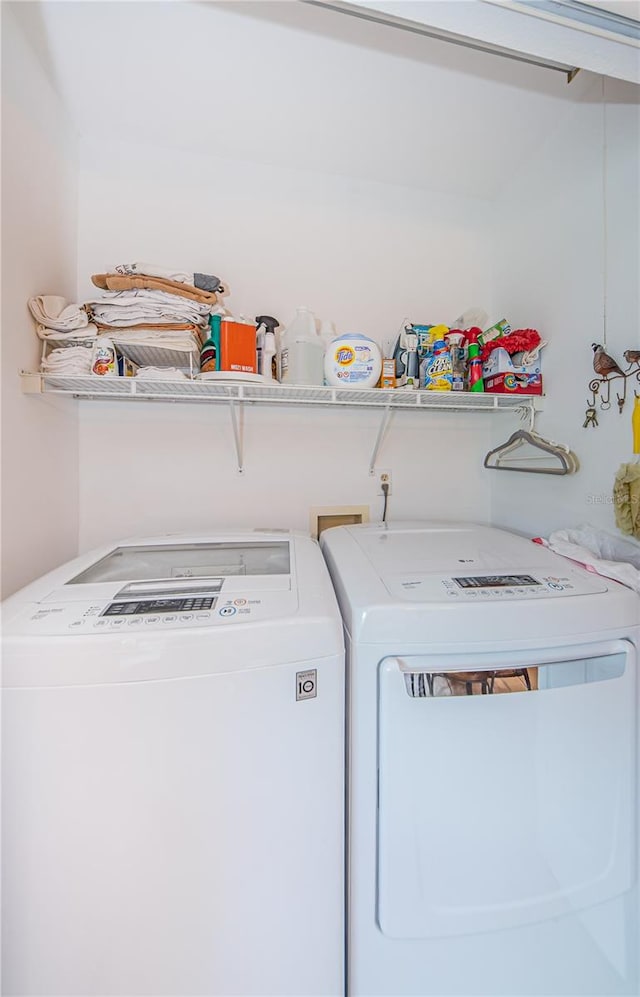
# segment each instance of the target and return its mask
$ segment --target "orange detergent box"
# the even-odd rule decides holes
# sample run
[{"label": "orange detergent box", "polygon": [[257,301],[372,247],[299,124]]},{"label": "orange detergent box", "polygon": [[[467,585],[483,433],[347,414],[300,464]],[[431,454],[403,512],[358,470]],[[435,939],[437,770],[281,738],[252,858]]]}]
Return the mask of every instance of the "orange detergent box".
[{"label": "orange detergent box", "polygon": [[220,351],[221,357],[220,370],[241,373],[257,373],[256,334],[256,325],[231,319],[223,318],[220,327]]}]

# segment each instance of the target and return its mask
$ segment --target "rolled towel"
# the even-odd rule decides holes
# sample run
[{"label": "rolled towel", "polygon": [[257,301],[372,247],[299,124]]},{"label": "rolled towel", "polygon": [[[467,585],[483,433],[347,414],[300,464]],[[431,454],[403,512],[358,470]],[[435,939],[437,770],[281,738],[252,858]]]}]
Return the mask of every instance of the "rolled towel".
[{"label": "rolled towel", "polygon": [[162,278],[173,282],[189,284],[204,291],[213,292],[219,291],[222,287],[220,279],[213,275],[198,273],[189,273],[165,268],[152,264],[141,262],[115,264],[107,273],[112,274],[118,274],[124,276],[144,276]]},{"label": "rolled towel", "polygon": [[85,328],[89,325],[89,319],[85,310],[77,304],[68,303],[64,297],[55,295],[40,295],[29,299],[28,304],[30,310],[37,323],[48,329],[64,332]]}]

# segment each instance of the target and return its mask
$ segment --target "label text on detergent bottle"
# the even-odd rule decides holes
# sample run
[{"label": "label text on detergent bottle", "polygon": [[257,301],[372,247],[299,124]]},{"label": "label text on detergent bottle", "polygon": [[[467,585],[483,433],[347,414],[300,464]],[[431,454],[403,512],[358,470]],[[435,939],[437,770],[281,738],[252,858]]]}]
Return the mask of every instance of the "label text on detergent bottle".
[{"label": "label text on detergent bottle", "polygon": [[352,364],[356,358],[355,350],[351,347],[347,346],[343,346],[336,350],[335,357],[335,362],[342,366],[347,366]]}]

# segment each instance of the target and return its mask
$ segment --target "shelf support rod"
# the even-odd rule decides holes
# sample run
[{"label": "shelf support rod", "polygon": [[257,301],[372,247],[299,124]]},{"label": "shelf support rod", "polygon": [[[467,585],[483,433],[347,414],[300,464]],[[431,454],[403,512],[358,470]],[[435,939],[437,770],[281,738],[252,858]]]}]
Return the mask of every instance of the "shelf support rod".
[{"label": "shelf support rod", "polygon": [[229,404],[237,457],[238,473],[244,474],[243,459],[243,427],[244,419],[243,400],[240,396],[238,400],[239,414],[236,410],[236,400],[231,398]]},{"label": "shelf support rod", "polygon": [[385,407],[371,457],[369,467],[369,474],[374,476],[377,456],[383,439],[389,424],[392,412],[390,404],[387,404]]}]

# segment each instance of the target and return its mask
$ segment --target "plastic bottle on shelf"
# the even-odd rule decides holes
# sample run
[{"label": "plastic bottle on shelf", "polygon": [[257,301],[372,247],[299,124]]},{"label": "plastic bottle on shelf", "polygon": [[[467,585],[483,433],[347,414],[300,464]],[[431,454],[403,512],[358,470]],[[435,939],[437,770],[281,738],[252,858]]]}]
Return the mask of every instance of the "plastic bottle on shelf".
[{"label": "plastic bottle on shelf", "polygon": [[275,330],[280,324],[276,318],[268,315],[261,315],[256,317],[256,323],[257,331],[256,335],[257,355],[257,372],[267,380],[273,380],[273,368],[272,361],[276,351],[276,341]]},{"label": "plastic bottle on shelf", "polygon": [[113,341],[106,336],[102,335],[97,337],[95,345],[93,350],[91,362],[91,374],[101,376],[118,376],[118,367],[116,353]]},{"label": "plastic bottle on shelf", "polygon": [[365,388],[375,388],[379,381],[381,370],[381,354],[379,346],[371,339],[361,334],[351,333],[336,338],[330,343],[325,355],[324,370],[326,383],[331,386]]},{"label": "plastic bottle on shelf", "polygon": [[210,329],[209,336],[202,346],[200,353],[200,373],[211,373],[220,370],[220,335],[221,317],[218,313],[210,316],[209,321]]},{"label": "plastic bottle on shelf", "polygon": [[484,392],[483,372],[482,361],[479,356],[480,348],[478,344],[478,338],[482,331],[477,326],[468,330],[466,334],[468,345],[468,390],[472,392]]},{"label": "plastic bottle on shelf", "polygon": [[305,307],[299,307],[293,320],[285,329],[281,338],[277,365],[279,381],[284,384],[298,385],[321,386],[324,382],[324,345],[317,331],[313,312]]}]

